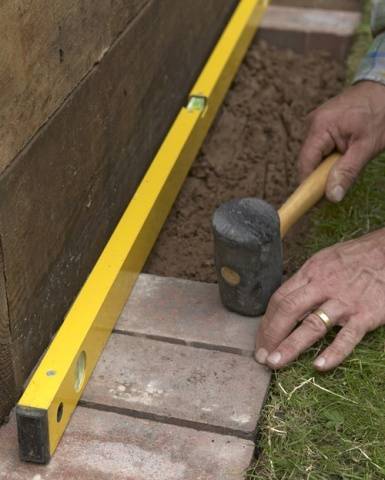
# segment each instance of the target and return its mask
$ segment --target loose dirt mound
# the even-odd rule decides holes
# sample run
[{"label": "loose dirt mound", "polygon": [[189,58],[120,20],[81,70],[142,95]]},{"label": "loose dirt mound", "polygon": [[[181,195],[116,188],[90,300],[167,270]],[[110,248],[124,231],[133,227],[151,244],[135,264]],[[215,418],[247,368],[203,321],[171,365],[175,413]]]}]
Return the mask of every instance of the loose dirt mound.
[{"label": "loose dirt mound", "polygon": [[[227,97],[221,112],[189,174],[183,188],[146,266],[146,272],[211,282],[216,281],[213,265],[213,252],[211,228],[211,217],[214,210],[219,204],[234,197],[255,196],[263,198],[277,207],[284,201],[297,184],[296,164],[298,152],[305,135],[305,116],[322,102],[334,95],[342,88],[344,77],[343,68],[321,53],[301,56],[289,51],[280,51],[261,43],[256,43],[251,48]],[[291,273],[297,266],[306,226],[303,222],[285,241],[286,272]]]}]

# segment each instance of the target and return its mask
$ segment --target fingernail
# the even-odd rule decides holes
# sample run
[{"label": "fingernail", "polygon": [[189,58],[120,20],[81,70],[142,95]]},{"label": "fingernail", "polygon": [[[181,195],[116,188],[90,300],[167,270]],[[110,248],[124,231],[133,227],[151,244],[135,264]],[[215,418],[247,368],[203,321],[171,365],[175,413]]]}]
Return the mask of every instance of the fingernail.
[{"label": "fingernail", "polygon": [[314,362],[314,366],[315,366],[319,368],[320,368],[324,367],[326,363],[326,359],[324,357],[321,357],[317,358]]},{"label": "fingernail", "polygon": [[258,363],[265,364],[268,353],[266,349],[262,348],[261,348],[256,352],[255,357],[255,358]]},{"label": "fingernail", "polygon": [[278,365],[280,362],[282,357],[281,353],[277,352],[276,352],[272,354],[267,358],[268,363],[275,365]]},{"label": "fingernail", "polygon": [[339,185],[336,185],[331,191],[329,197],[332,201],[337,202],[341,202],[345,195],[345,192],[343,188]]}]

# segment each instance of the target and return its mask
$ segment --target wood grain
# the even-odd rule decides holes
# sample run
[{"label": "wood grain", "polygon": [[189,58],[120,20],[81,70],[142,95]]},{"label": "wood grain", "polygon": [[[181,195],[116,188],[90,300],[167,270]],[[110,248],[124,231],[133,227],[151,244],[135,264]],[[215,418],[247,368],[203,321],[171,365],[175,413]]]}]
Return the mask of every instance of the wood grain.
[{"label": "wood grain", "polygon": [[325,159],[305,180],[287,200],[278,211],[280,219],[281,238],[283,238],[291,227],[315,205],[324,196],[328,177],[330,172],[334,165],[342,155],[335,153]]},{"label": "wood grain", "polygon": [[12,406],[16,399],[17,394],[14,376],[13,359],[11,344],[11,335],[9,322],[8,305],[6,293],[6,287],[4,266],[1,239],[0,237],[0,425]]},{"label": "wood grain", "polygon": [[100,60],[122,31],[138,14],[150,0],[3,0],[0,4],[0,92],[0,172],[10,164],[16,155],[60,105],[96,62]]}]

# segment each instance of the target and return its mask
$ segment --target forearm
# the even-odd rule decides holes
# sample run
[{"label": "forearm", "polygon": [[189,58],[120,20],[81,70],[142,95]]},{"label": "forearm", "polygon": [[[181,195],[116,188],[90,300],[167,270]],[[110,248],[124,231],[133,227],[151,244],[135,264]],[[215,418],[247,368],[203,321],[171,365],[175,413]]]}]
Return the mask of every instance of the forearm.
[{"label": "forearm", "polygon": [[363,59],[358,70],[353,83],[356,83],[363,80],[369,80],[384,84],[385,86],[385,0],[372,0],[372,20],[371,24],[374,40],[369,50]]}]

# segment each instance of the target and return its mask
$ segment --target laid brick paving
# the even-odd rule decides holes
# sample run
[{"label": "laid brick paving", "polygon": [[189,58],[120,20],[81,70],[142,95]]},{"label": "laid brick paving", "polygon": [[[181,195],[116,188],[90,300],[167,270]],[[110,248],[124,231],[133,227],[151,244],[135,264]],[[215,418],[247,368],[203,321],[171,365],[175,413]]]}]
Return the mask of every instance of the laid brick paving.
[{"label": "laid brick paving", "polygon": [[241,480],[253,457],[255,432],[270,380],[270,372],[255,362],[252,355],[259,320],[242,317],[225,310],[220,303],[216,286],[192,281],[141,275],[88,385],[55,455],[47,467],[23,464],[18,460],[15,421],[13,417],[8,425],[0,429],[0,480],[67,480],[72,479],[95,480]]},{"label": "laid brick paving", "polygon": [[78,407],[54,456],[48,466],[40,466],[22,463],[18,460],[15,418],[13,417],[8,425],[0,429],[0,480],[237,480],[242,478],[243,470],[253,456],[254,444],[247,440],[174,426],[86,408]]},{"label": "laid brick paving", "polygon": [[217,349],[241,351],[251,355],[254,350],[256,333],[258,320],[254,318],[242,317],[233,314],[222,307],[217,286],[205,283],[146,274],[142,274],[135,285],[133,293],[116,325],[116,329],[120,331],[172,339],[182,341],[188,344],[200,344],[211,345]]},{"label": "laid brick paving", "polygon": [[184,421],[200,423],[210,426],[218,426],[243,432],[251,437],[254,433],[270,376],[267,369],[257,364],[253,358],[232,354],[181,345],[175,345],[163,342],[117,334],[113,334],[99,362],[83,396],[84,401],[136,411]]}]

